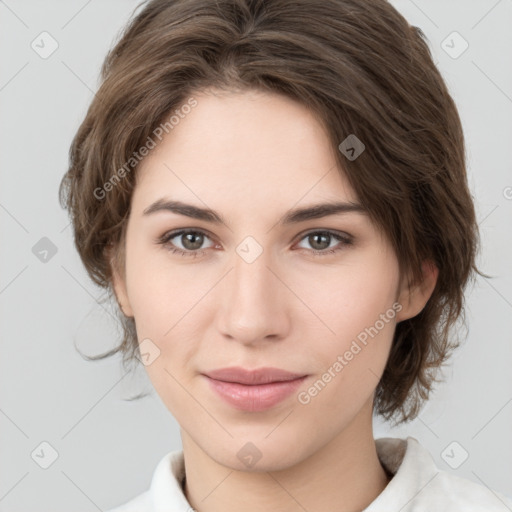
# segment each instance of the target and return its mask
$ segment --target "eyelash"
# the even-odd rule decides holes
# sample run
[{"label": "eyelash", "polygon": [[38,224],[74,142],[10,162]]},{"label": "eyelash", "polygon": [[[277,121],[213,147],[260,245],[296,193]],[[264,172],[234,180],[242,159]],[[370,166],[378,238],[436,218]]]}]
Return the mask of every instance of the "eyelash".
[{"label": "eyelash", "polygon": [[[192,250],[186,251],[175,247],[170,241],[175,238],[185,234],[198,234],[210,238],[204,231],[191,229],[187,230],[180,230],[166,233],[161,237],[157,239],[157,243],[166,247],[168,247],[169,252],[182,256],[195,258],[201,255],[206,251],[205,249],[193,251]],[[317,231],[311,231],[303,235],[299,242],[312,235],[318,234],[330,236],[341,242],[340,246],[333,249],[315,250],[305,250],[315,256],[326,256],[343,250],[344,246],[348,246],[353,244],[352,236],[327,230],[319,230]]]}]

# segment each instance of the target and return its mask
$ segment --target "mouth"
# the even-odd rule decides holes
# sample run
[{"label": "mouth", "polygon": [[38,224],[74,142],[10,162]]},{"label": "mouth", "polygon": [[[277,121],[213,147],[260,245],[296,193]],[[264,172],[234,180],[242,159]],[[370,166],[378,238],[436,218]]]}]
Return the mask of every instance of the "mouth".
[{"label": "mouth", "polygon": [[302,383],[308,375],[295,373],[275,368],[262,368],[254,370],[248,370],[238,367],[231,367],[207,372],[203,375],[207,380],[212,390],[224,401],[236,409],[251,412],[264,411],[280,403],[292,394]]},{"label": "mouth", "polygon": [[210,371],[205,373],[206,376],[216,380],[247,385],[256,385],[267,384],[277,382],[286,382],[298,379],[307,375],[305,374],[294,373],[283,369],[268,367],[250,370],[239,367],[231,367]]}]

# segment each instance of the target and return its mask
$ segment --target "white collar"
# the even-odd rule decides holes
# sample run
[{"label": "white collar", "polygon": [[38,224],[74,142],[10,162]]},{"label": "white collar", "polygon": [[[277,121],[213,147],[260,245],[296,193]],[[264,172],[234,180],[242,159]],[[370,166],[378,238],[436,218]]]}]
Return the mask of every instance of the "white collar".
[{"label": "white collar", "polygon": [[[408,437],[407,440],[396,438],[384,438],[376,439],[376,447],[379,458],[388,471],[394,475],[398,473],[398,478],[392,478],[386,488],[365,511],[374,512],[374,503],[386,501],[387,495],[395,494],[397,488],[401,487],[400,476],[407,474],[408,479],[415,478],[417,487],[424,485],[433,475],[437,470],[429,453],[413,437]],[[162,458],[155,470],[151,484],[150,493],[155,512],[167,512],[171,510],[178,512],[189,512],[191,507],[182,490],[182,483],[185,476],[185,471],[183,450],[170,452]],[[418,465],[418,455],[420,456],[422,462]]]},{"label": "white collar", "polygon": [[[437,468],[429,452],[412,436],[405,439],[395,438],[380,438],[375,440],[378,457],[382,464],[393,476],[387,486],[363,512],[387,512],[391,511],[410,512],[428,512],[441,509],[445,512],[476,511],[495,512],[510,512],[512,508],[512,499],[478,484]],[[189,512],[192,508],[185,496],[182,487],[185,471],[183,450],[170,452],[162,458],[155,469],[149,490],[122,506],[109,512]]]}]

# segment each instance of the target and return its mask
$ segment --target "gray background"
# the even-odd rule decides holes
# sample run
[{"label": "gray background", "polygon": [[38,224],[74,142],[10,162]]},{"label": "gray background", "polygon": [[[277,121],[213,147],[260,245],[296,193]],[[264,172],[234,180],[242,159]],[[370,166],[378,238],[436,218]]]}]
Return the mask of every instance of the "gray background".
[{"label": "gray background", "polygon": [[[73,346],[92,356],[115,346],[119,331],[108,310],[96,302],[103,292],[90,282],[73,247],[69,220],[57,201],[57,188],[67,166],[68,148],[98,85],[99,68],[109,47],[137,4],[134,0],[0,1],[0,176],[1,268],[0,277],[1,339],[0,376],[0,511],[100,511],[124,502],[148,488],[155,465],[169,451],[181,448],[178,425],[155,393],[134,403],[125,399],[152,388],[143,368],[132,377],[123,374],[118,357],[98,362],[86,362]],[[512,496],[512,381],[510,376],[512,312],[512,174],[511,170],[512,112],[512,0],[493,1],[393,0],[394,4],[412,24],[422,27],[430,40],[434,56],[460,109],[467,140],[470,184],[475,197],[484,243],[479,265],[494,279],[480,279],[468,293],[468,339],[454,357],[445,379],[417,420],[397,430],[376,421],[375,437],[412,435],[428,448],[439,467]],[[450,57],[440,45],[455,30],[469,43],[469,48],[457,58]],[[58,42],[58,49],[44,60],[30,45],[45,30]],[[44,263],[32,251],[43,236],[51,240],[58,251]],[[59,456],[47,470],[39,466],[50,461],[51,449],[43,445],[44,457],[39,456],[42,442],[48,442]],[[461,42],[450,37],[447,41],[457,51]],[[470,456],[456,469],[462,458],[466,451]]]}]

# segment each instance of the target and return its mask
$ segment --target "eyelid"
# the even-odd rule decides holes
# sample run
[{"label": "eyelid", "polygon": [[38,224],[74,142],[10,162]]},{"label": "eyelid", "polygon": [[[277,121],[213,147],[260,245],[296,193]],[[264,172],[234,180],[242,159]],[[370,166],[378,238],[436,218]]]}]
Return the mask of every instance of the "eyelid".
[{"label": "eyelid", "polygon": [[[203,228],[178,228],[167,232],[153,240],[157,243],[174,238],[175,237],[180,234],[189,233],[197,233],[205,235],[213,241],[216,241],[216,237],[207,230]],[[353,235],[346,232],[324,227],[325,228],[310,228],[296,235],[295,241],[301,241],[306,236],[310,234],[325,233],[332,235],[336,235],[348,241],[352,241],[354,239]]]},{"label": "eyelid", "polygon": [[[295,238],[293,246],[299,243],[311,234],[325,234],[332,237],[338,241],[334,248],[327,248],[319,250],[313,249],[299,248],[298,250],[306,253],[312,256],[319,257],[331,255],[335,253],[340,252],[347,246],[353,245],[354,240],[354,236],[348,233],[328,228],[311,228],[298,234]],[[181,235],[192,233],[203,235],[211,240],[214,245],[218,243],[215,237],[210,234],[208,230],[201,228],[178,228],[167,232],[155,240],[156,243],[165,247],[170,245],[169,252],[178,254],[183,257],[191,257],[195,258],[201,256],[213,247],[209,247],[205,249],[191,250],[182,249],[172,244],[170,240]]]},{"label": "eyelid", "polygon": [[[212,241],[214,245],[218,243],[215,237],[209,233],[209,231],[202,228],[180,228],[172,230],[166,232],[162,235],[156,238],[154,241],[157,244],[171,244],[170,240],[181,235],[192,233],[197,234],[203,235]],[[207,249],[198,249],[200,250],[193,251],[189,250],[190,253],[194,252],[198,253]],[[182,249],[176,248],[180,250]]]},{"label": "eyelid", "polygon": [[334,236],[338,236],[343,239],[352,241],[354,238],[354,236],[346,232],[335,229],[327,228],[310,228],[300,233],[295,238],[300,241],[306,236],[312,234],[321,233],[325,233]]},{"label": "eyelid", "polygon": [[157,236],[154,240],[155,243],[161,243],[165,240],[171,239],[181,234],[192,233],[196,233],[204,235],[213,241],[217,238],[207,230],[203,228],[177,228],[164,232],[161,236]]}]

